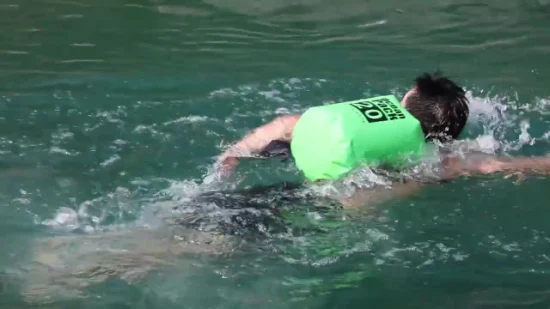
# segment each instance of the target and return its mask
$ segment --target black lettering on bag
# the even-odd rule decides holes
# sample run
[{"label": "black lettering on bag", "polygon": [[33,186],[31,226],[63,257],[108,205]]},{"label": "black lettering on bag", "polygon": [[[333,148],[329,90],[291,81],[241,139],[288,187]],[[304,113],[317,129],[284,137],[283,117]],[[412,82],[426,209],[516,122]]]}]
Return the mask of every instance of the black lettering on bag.
[{"label": "black lettering on bag", "polygon": [[405,119],[405,116],[402,112],[398,106],[397,106],[391,101],[385,98],[380,98],[382,99],[364,101],[350,104],[355,108],[361,112],[361,113],[369,123],[373,123],[383,121]]},{"label": "black lettering on bag", "polygon": [[386,121],[388,120],[386,116],[381,110],[379,107],[372,103],[368,101],[363,101],[365,102],[361,102],[350,104],[354,107],[359,110],[369,123],[373,123],[382,121]]}]

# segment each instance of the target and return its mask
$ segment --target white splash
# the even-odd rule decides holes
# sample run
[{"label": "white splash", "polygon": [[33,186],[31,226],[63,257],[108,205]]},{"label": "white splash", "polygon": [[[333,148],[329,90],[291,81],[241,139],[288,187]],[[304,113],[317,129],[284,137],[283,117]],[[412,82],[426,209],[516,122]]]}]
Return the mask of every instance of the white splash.
[{"label": "white splash", "polygon": [[113,164],[114,163],[120,160],[121,158],[117,153],[106,160],[100,163],[100,164],[102,167],[106,167]]},{"label": "white splash", "polygon": [[194,123],[198,123],[207,121],[209,118],[205,116],[190,115],[190,116],[181,117],[174,120],[168,121],[163,123],[164,126],[177,123],[187,123],[185,124]]},{"label": "white splash", "polygon": [[43,220],[42,224],[49,226],[55,229],[72,230],[79,228],[80,224],[77,212],[73,209],[66,207],[60,207],[57,211],[53,219]]}]

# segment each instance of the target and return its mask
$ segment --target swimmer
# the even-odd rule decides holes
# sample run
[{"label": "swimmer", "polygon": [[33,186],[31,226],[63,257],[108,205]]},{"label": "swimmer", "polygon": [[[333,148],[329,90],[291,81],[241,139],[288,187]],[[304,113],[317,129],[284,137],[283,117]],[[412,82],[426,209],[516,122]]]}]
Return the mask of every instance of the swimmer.
[{"label": "swimmer", "polygon": [[[315,181],[341,178],[357,167],[364,166],[378,168],[390,165],[393,169],[405,166],[399,162],[383,162],[395,154],[402,160],[405,153],[413,153],[421,156],[426,153],[427,145],[439,144],[439,181],[449,180],[459,176],[505,172],[513,173],[526,172],[547,173],[550,169],[550,159],[542,158],[530,158],[508,159],[492,157],[469,156],[463,157],[451,156],[442,151],[446,144],[458,139],[466,124],[469,114],[468,100],[464,89],[448,78],[437,72],[433,74],[426,73],[416,78],[413,86],[399,102],[394,96],[388,96],[309,108],[304,114],[282,116],[254,130],[223,153],[217,161],[217,174],[222,178],[227,178],[238,164],[239,158],[253,156],[268,157],[273,156],[292,157],[298,167],[309,180]],[[402,187],[403,192],[409,192],[411,188],[416,188],[420,185],[411,182]],[[372,190],[366,194],[360,194],[363,200]],[[388,121],[379,121],[380,117]]]},{"label": "swimmer", "polygon": [[[425,141],[429,142],[435,140],[444,143],[457,139],[465,126],[469,113],[468,101],[462,88],[448,78],[437,73],[433,74],[425,74],[416,78],[413,88],[409,90],[399,103],[419,122]],[[236,143],[221,155],[218,161],[219,172],[224,176],[228,176],[237,165],[239,157],[252,156],[259,153],[274,141],[280,141],[292,143],[295,129],[302,119],[303,115],[296,114],[281,116],[266,124],[257,128],[241,140]],[[309,132],[309,136],[312,140],[316,138],[321,140],[327,136],[318,135],[314,132]],[[323,153],[328,149],[316,149],[311,152]]]}]

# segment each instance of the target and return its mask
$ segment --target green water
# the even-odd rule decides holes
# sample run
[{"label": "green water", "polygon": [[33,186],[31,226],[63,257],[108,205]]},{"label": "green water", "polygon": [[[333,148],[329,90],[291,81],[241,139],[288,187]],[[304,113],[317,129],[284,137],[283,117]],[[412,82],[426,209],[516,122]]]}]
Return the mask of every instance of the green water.
[{"label": "green water", "polygon": [[[201,239],[193,253],[174,256],[168,252],[162,225],[151,232],[139,230],[154,223],[152,212],[164,197],[175,201],[197,190],[221,146],[280,113],[297,112],[311,105],[389,93],[404,94],[417,74],[441,68],[471,91],[472,115],[464,137],[488,150],[500,140],[503,150],[514,155],[544,155],[549,148],[545,134],[548,130],[550,1],[544,0],[504,1],[354,1],[303,0],[227,1],[104,1],[1,1],[0,6],[0,233],[0,307],[9,308],[396,308],[549,308],[550,232],[546,218],[549,180],[530,178],[519,184],[499,176],[461,180],[424,190],[419,196],[380,205],[376,213],[323,214],[317,223],[307,223],[312,213],[301,216],[306,223],[320,225],[322,231],[275,235],[254,240],[221,239],[219,247]],[[270,182],[293,174],[292,166],[270,168],[246,163],[238,174],[254,182]],[[115,265],[108,270],[93,267],[121,264],[96,253],[119,242],[128,248],[125,263],[138,265],[128,274]],[[36,265],[38,243],[50,239],[73,245],[51,245],[46,266]],[[115,228],[122,236],[95,241],[87,237],[112,233]],[[58,214],[65,206],[76,211],[67,222]]]}]

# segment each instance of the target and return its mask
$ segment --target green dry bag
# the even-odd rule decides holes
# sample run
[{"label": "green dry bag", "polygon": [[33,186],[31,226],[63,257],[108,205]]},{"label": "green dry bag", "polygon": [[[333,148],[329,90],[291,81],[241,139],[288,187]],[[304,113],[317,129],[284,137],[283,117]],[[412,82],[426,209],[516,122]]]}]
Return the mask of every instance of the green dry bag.
[{"label": "green dry bag", "polygon": [[324,179],[337,179],[362,164],[373,165],[381,164],[400,165],[406,157],[416,157],[422,155],[425,145],[425,138],[419,121],[403,108],[395,96],[391,95],[315,107],[309,109],[301,117],[294,128],[291,145],[291,149],[296,165],[305,175],[309,179],[313,181]]}]

